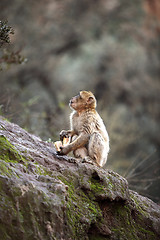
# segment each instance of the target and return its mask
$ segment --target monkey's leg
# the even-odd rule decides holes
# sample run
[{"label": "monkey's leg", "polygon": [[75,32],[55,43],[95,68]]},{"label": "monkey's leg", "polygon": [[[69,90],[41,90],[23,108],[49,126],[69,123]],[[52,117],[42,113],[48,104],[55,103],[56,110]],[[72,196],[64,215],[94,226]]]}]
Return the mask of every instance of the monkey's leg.
[{"label": "monkey's leg", "polygon": [[86,148],[84,146],[83,148],[75,149],[77,150],[73,151],[74,156],[77,158],[82,158],[82,159],[86,157],[87,155],[88,157],[88,152]]},{"label": "monkey's leg", "polygon": [[[82,159],[86,157],[87,155],[88,157],[88,152],[86,148],[84,147],[80,147],[82,148],[79,148],[73,151],[74,157],[78,158],[82,158]],[[75,135],[72,137],[72,141],[73,141],[79,136]]]},{"label": "monkey's leg", "polygon": [[103,167],[107,160],[107,157],[108,153],[106,148],[106,144],[104,140],[100,134],[96,132],[92,134],[90,138],[88,147],[89,157],[90,157],[101,167]]}]

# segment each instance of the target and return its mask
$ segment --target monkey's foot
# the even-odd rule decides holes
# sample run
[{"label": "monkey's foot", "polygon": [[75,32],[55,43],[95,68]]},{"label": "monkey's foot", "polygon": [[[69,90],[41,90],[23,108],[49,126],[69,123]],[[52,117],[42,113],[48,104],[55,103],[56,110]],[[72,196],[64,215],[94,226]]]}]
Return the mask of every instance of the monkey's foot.
[{"label": "monkey's foot", "polygon": [[82,163],[86,163],[94,165],[96,165],[96,164],[93,159],[88,156],[87,156],[82,159]]}]

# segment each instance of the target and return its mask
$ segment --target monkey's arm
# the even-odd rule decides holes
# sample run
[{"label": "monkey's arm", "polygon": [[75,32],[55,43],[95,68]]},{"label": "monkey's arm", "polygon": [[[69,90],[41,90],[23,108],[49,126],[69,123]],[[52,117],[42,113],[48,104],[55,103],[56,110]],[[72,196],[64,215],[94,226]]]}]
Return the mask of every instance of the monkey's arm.
[{"label": "monkey's arm", "polygon": [[74,134],[75,136],[75,131],[73,130],[62,130],[60,133],[60,140],[63,141],[64,136],[66,138],[71,137],[72,138]]},{"label": "monkey's arm", "polygon": [[81,133],[75,140],[66,146],[65,147],[61,147],[61,151],[57,152],[60,155],[65,155],[69,153],[71,151],[73,151],[77,149],[86,145],[89,139],[89,135],[87,134]]}]

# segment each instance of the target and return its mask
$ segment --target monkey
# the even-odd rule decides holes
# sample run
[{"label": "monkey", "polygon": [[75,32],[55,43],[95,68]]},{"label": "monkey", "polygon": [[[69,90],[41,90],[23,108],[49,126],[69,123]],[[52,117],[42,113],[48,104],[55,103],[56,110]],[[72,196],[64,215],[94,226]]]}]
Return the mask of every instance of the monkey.
[{"label": "monkey", "polygon": [[95,97],[92,92],[88,91],[80,91],[78,95],[74,97],[73,96],[69,102],[69,107],[73,110],[70,116],[70,130],[62,130],[60,133],[60,139],[62,142],[64,137],[70,137],[70,141],[69,144],[60,147],[60,151],[57,151],[57,154],[61,155],[65,155],[72,151],[76,158],[81,158],[85,161],[95,163],[102,168],[106,163],[109,151],[109,136],[105,126],[102,119],[96,110],[97,102]]}]

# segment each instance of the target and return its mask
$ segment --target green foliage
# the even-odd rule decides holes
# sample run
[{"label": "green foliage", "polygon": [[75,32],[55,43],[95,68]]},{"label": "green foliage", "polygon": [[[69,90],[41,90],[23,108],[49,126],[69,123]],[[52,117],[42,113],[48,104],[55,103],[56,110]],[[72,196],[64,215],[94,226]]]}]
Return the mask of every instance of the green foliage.
[{"label": "green foliage", "polygon": [[0,21],[0,47],[6,43],[10,43],[10,39],[9,35],[12,34],[14,34],[14,32],[13,28],[7,25],[7,21]]},{"label": "green foliage", "polygon": [[14,31],[12,27],[8,25],[7,21],[0,21],[0,49],[1,47],[0,56],[0,70],[6,69],[11,64],[21,64],[26,62],[27,60],[26,58],[21,55],[21,50],[15,51],[8,49],[4,48],[3,50],[2,47],[6,44],[10,44],[10,34],[14,34]]}]

